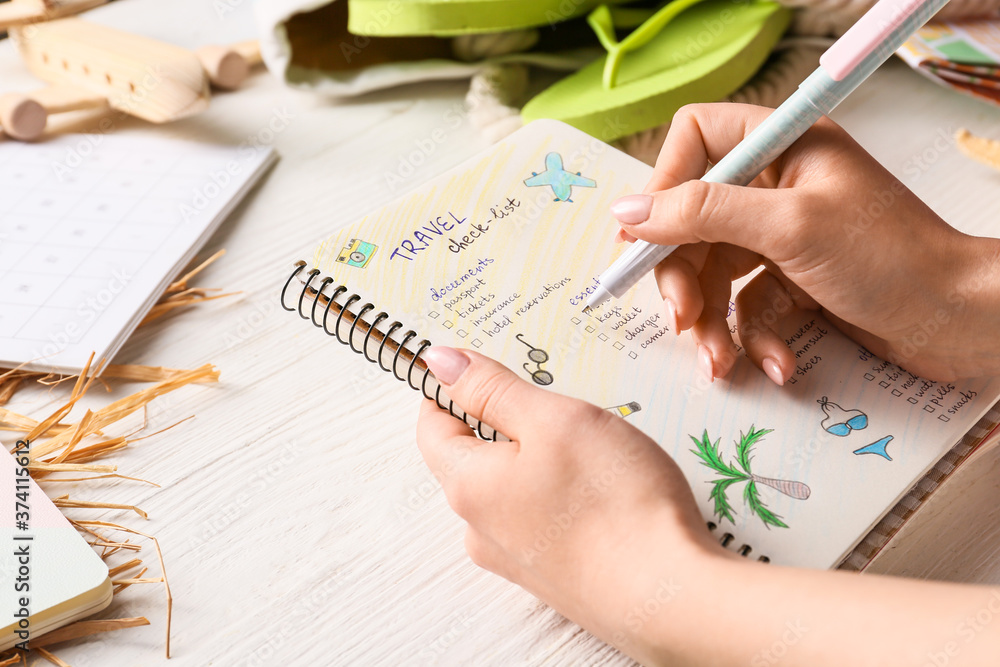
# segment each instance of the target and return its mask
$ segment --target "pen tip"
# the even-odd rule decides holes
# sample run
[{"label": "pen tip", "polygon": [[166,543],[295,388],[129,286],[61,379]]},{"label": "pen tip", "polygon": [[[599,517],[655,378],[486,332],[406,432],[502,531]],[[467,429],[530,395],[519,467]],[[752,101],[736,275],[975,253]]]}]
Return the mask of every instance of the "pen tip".
[{"label": "pen tip", "polygon": [[590,314],[592,309],[591,310],[590,306],[585,306],[585,307],[582,312],[585,314],[589,315]]}]

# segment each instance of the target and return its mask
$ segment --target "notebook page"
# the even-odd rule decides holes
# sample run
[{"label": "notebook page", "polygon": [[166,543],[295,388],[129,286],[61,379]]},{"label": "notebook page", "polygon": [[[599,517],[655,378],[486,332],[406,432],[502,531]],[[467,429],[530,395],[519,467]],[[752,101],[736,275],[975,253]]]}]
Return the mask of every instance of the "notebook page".
[{"label": "notebook page", "polygon": [[30,362],[26,368],[80,370],[90,354],[110,359],[162,292],[274,159],[271,149],[208,145],[178,140],[128,136],[121,134],[64,135],[36,145],[10,141],[0,143],[0,366]]},{"label": "notebook page", "polygon": [[[624,249],[610,242],[618,226],[606,212],[614,199],[640,190],[650,177],[650,168],[571,128],[551,121],[536,121],[475,159],[327,239],[318,246],[313,264],[338,282],[434,343],[473,349],[504,362],[526,381],[600,405],[650,435],[677,461],[692,486],[706,520],[716,524],[718,534],[732,534],[730,548],[748,547],[752,558],[765,556],[773,562],[825,568],[834,565],[927,469],[947,451],[999,397],[997,381],[938,383],[926,381],[871,355],[814,313],[800,314],[783,333],[798,358],[797,369],[785,387],[777,387],[743,357],[728,378],[711,383],[700,376],[692,338],[671,332],[651,275],[623,298],[606,304],[589,316],[581,312],[600,272]],[[714,454],[717,466],[704,465]]]}]

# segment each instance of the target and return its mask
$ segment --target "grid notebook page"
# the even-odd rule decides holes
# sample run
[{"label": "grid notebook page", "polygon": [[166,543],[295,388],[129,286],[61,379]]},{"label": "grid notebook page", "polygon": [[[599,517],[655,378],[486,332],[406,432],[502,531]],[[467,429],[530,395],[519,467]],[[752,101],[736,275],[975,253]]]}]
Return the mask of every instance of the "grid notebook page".
[{"label": "grid notebook page", "polygon": [[167,139],[115,135],[64,135],[40,144],[0,141],[0,365],[73,372],[80,370],[91,353],[110,360],[172,279],[183,268],[276,157],[271,149],[210,145]]}]

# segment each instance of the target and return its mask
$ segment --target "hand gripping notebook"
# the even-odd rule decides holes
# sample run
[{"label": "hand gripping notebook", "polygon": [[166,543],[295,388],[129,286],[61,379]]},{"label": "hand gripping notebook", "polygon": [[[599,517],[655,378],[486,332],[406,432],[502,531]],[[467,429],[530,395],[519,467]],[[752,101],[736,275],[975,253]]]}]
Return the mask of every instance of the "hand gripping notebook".
[{"label": "hand gripping notebook", "polygon": [[310,262],[292,266],[281,296],[283,305],[467,422],[488,440],[502,436],[468,416],[444,394],[419,356],[431,344],[473,349],[501,361],[531,383],[599,405],[652,437],[679,463],[693,489],[707,523],[724,545],[754,559],[823,569],[841,564],[886,513],[958,444],[963,457],[988,430],[981,420],[1000,395],[1000,381],[987,379],[950,383],[931,382],[879,358],[844,336],[815,312],[792,313],[781,331],[797,357],[797,367],[785,387],[777,387],[743,357],[725,381],[700,380],[693,341],[670,330],[652,275],[623,297],[585,315],[581,311],[600,274],[623,249],[610,241],[618,227],[607,212],[615,198],[642,190],[652,169],[579,131],[553,121],[535,121],[477,157],[322,241]]}]

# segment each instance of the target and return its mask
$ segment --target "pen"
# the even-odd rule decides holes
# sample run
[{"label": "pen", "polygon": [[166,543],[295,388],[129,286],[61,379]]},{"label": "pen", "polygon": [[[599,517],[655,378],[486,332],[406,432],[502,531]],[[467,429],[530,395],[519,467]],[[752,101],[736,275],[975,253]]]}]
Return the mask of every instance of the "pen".
[{"label": "pen", "polygon": [[[747,185],[821,117],[830,112],[885,61],[932,16],[946,4],[947,0],[880,0],[820,57],[820,65],[798,88],[794,93],[701,178],[706,182]],[[679,246],[663,246],[637,240],[598,278],[599,287],[587,300],[584,312],[589,312],[612,297],[619,298]]]}]

